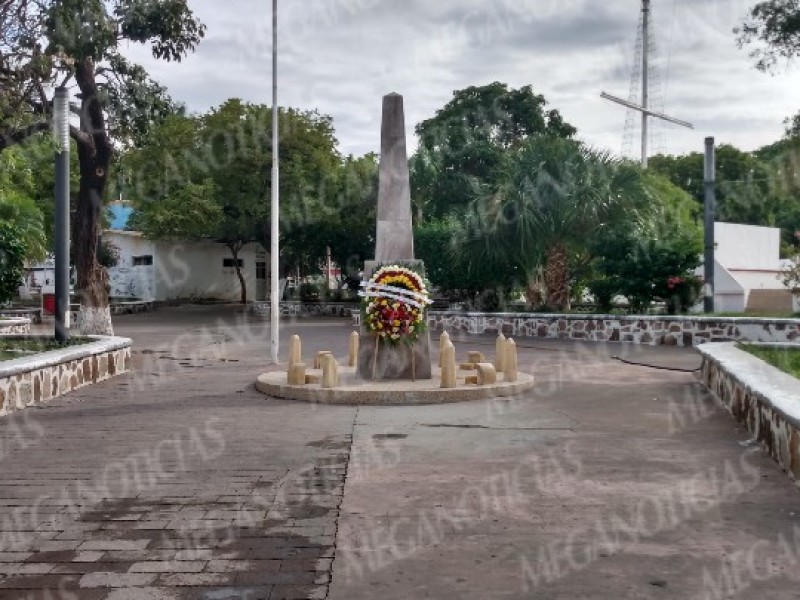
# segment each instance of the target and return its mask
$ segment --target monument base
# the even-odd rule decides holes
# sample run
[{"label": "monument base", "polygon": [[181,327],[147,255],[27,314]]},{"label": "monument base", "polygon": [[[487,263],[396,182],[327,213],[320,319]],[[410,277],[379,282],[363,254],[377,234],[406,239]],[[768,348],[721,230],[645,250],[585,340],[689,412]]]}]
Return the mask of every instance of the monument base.
[{"label": "monument base", "polygon": [[[334,388],[322,388],[319,384],[291,385],[287,383],[287,375],[285,371],[273,371],[261,374],[257,377],[256,388],[262,393],[272,397],[316,403],[351,405],[371,405],[380,406],[437,404],[479,400],[489,400],[502,397],[517,396],[531,389],[534,384],[534,376],[519,372],[517,381],[507,383],[501,375],[499,380],[493,384],[485,385],[464,384],[462,376],[456,388],[441,388],[439,380],[440,374],[439,369],[434,366],[434,378],[415,382],[405,381],[383,381],[371,382],[357,379],[352,367],[342,367],[340,371],[341,381],[340,385]],[[310,370],[308,372],[321,378],[321,370]]]},{"label": "monument base", "polygon": [[[357,375],[360,380],[394,380],[431,379],[432,375],[430,352],[430,336],[427,331],[421,335],[414,345],[401,344],[391,345],[387,342],[379,340],[377,336],[368,332],[362,327],[357,366]],[[378,345],[376,357],[376,344]]]}]

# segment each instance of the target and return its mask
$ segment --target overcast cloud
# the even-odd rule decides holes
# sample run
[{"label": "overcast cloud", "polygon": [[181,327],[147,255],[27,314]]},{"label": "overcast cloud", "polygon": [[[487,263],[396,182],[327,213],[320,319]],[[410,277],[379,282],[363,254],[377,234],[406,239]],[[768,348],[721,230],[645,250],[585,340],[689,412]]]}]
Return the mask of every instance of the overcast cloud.
[{"label": "overcast cloud", "polygon": [[[279,0],[279,104],[331,114],[343,153],[361,154],[379,149],[381,96],[392,91],[404,94],[409,145],[414,148],[413,125],[433,115],[460,88],[500,81],[515,87],[530,84],[579,129],[579,136],[592,144],[620,152],[627,110],[598,97],[601,91],[628,98],[640,1],[628,0]],[[800,67],[789,67],[772,76],[755,71],[746,51],[737,49],[733,32],[755,0],[652,0],[659,79],[653,93],[670,115],[695,123],[693,131],[666,124],[654,147],[672,154],[702,149],[705,135],[750,150],[779,139],[783,131],[782,120],[800,110]],[[126,51],[193,111],[204,111],[233,96],[268,105],[271,99],[271,0],[189,0],[189,4],[209,30],[197,52],[178,65],[154,61],[144,48],[132,44]]]}]

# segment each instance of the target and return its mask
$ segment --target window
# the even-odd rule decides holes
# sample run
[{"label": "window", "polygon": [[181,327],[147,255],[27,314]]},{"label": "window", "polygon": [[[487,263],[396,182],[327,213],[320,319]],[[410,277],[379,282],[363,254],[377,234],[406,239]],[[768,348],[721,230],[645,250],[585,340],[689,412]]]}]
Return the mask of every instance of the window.
[{"label": "window", "polygon": [[256,278],[262,280],[266,280],[267,276],[266,262],[256,262]]},{"label": "window", "polygon": [[223,261],[223,268],[235,268],[237,265],[239,269],[243,267],[243,260],[238,258],[235,262],[233,258],[224,258]]},{"label": "window", "polygon": [[140,256],[132,256],[132,266],[153,266],[153,259],[152,255],[144,255]]}]

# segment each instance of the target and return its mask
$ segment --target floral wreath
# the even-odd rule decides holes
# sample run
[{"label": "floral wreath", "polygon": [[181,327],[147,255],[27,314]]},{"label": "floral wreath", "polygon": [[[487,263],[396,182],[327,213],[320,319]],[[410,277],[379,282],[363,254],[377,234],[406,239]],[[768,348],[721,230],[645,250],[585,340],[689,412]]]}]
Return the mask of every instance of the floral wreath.
[{"label": "floral wreath", "polygon": [[378,268],[369,280],[361,283],[362,291],[358,292],[362,299],[362,317],[367,330],[377,335],[381,339],[393,344],[404,342],[412,345],[426,328],[426,308],[431,302],[424,277],[410,268],[396,265],[387,265]]}]

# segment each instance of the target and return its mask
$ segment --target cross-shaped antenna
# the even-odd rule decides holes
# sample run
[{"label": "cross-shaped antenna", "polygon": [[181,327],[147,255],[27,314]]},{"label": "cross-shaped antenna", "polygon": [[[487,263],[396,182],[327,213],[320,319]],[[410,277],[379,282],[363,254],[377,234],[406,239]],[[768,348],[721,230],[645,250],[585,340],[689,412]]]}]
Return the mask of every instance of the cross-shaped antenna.
[{"label": "cross-shaped antenna", "polygon": [[641,160],[642,167],[646,169],[648,162],[648,118],[653,117],[685,127],[692,129],[695,127],[690,123],[649,109],[649,32],[650,0],[642,0],[642,38],[643,42],[642,63],[642,104],[640,105],[606,93],[602,92],[601,97],[642,113],[642,127]]}]

